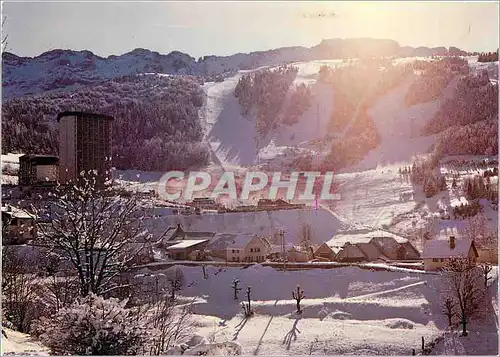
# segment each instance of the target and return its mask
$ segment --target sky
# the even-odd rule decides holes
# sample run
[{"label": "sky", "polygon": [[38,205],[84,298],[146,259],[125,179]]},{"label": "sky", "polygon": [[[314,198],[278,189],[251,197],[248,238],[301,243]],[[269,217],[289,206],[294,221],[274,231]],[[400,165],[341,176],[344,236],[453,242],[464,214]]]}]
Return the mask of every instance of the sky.
[{"label": "sky", "polygon": [[35,56],[52,49],[89,50],[100,56],[119,55],[137,48],[144,48],[166,54],[174,50],[185,52],[196,58],[206,55],[225,55],[290,46],[304,46],[309,47],[319,44],[322,39],[366,37],[394,39],[401,45],[437,47],[442,46],[454,46],[471,51],[492,51],[498,49],[499,35],[499,2],[351,2],[184,2],[57,2],[39,1],[35,2],[2,2],[2,15],[6,18],[2,34],[8,34],[7,50],[21,56]]}]

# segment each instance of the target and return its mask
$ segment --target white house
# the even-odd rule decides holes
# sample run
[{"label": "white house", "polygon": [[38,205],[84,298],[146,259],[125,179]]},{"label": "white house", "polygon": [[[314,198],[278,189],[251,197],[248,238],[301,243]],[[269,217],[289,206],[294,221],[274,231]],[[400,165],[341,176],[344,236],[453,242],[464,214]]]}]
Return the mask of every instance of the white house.
[{"label": "white house", "polygon": [[229,242],[226,248],[226,260],[229,262],[263,262],[270,251],[270,244],[266,239],[253,234],[237,234],[232,241]]},{"label": "white house", "polygon": [[454,236],[450,236],[449,239],[445,239],[427,240],[424,245],[424,249],[422,254],[422,258],[424,261],[424,270],[437,270],[444,267],[444,266],[449,259],[456,258],[468,258],[475,261],[478,257],[478,253],[473,241],[468,239],[461,239],[457,240]]}]

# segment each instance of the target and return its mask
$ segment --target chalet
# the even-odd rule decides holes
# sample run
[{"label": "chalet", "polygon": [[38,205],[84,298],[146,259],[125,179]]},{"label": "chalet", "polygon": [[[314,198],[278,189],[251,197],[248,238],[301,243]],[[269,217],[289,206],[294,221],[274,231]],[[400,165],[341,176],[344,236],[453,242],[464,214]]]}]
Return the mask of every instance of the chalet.
[{"label": "chalet", "polygon": [[164,241],[169,242],[174,244],[180,241],[188,239],[189,240],[206,239],[210,239],[215,236],[215,232],[197,231],[185,231],[182,227],[180,223],[174,228],[170,228],[170,231],[167,232],[164,238]]},{"label": "chalet", "polygon": [[1,212],[2,214],[2,234],[5,244],[22,244],[27,242],[27,241],[36,237],[36,224],[35,220],[36,216],[22,209],[10,205],[2,206]]},{"label": "chalet", "polygon": [[420,259],[420,255],[416,248],[405,238],[396,235],[390,232],[379,230],[372,230],[363,229],[350,231],[341,232],[322,244],[315,250],[314,255],[319,258],[345,262],[377,261],[404,260],[415,260]]},{"label": "chalet", "polygon": [[190,205],[194,206],[196,208],[201,209],[216,210],[219,208],[219,204],[216,203],[214,199],[205,197],[201,197],[197,198],[194,198]]},{"label": "chalet", "polygon": [[454,236],[450,236],[449,239],[445,239],[427,240],[424,245],[424,249],[422,254],[422,258],[424,261],[424,267],[425,271],[436,270],[443,268],[447,261],[453,258],[468,258],[476,261],[479,255],[474,243],[474,241],[467,239],[461,239],[457,240]]},{"label": "chalet", "polygon": [[270,247],[269,253],[266,258],[273,261],[280,260],[284,258],[291,262],[308,262],[310,259],[309,252],[305,252],[292,245],[288,244],[285,247],[285,257],[283,257],[283,249],[282,245],[274,245]]},{"label": "chalet", "polygon": [[226,250],[227,255],[226,260],[229,262],[264,262],[269,253],[271,248],[269,243],[266,239],[253,234],[237,234],[235,238],[227,245]]}]

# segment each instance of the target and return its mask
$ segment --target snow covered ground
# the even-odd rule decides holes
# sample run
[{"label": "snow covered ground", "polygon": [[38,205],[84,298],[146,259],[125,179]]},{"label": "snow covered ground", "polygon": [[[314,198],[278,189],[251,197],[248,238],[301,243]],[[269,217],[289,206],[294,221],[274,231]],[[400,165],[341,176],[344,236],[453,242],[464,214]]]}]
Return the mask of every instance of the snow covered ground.
[{"label": "snow covered ground", "polygon": [[[437,337],[445,326],[445,321],[436,304],[436,276],[398,272],[385,272],[365,270],[354,267],[337,268],[326,270],[317,269],[302,271],[282,272],[256,265],[245,269],[231,268],[220,271],[214,267],[207,267],[207,279],[203,279],[201,267],[182,267],[188,287],[182,290],[181,295],[187,302],[197,297],[194,307],[197,318],[197,333],[203,336],[215,334],[218,342],[231,341],[239,342],[245,355],[362,354],[381,354],[402,355],[411,354],[411,348],[419,349],[421,335],[428,341]],[[256,315],[247,319],[243,316],[240,302],[245,300],[245,288],[252,286],[252,305]],[[299,316],[295,312],[295,302],[292,298],[292,292],[298,284],[303,289],[306,297],[301,303],[303,311]],[[239,294],[239,300],[234,300],[230,282],[235,278],[239,279],[242,290]]]},{"label": "snow covered ground", "polygon": [[40,355],[49,356],[48,348],[44,347],[40,342],[36,341],[30,336],[7,328],[3,328],[7,336],[2,335],[1,346],[2,355],[12,354],[13,355]]}]

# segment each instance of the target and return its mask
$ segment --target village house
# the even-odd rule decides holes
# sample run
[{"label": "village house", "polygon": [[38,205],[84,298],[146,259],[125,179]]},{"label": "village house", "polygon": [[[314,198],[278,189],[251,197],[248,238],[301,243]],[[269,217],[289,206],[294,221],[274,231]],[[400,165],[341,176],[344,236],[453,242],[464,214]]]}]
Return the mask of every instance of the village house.
[{"label": "village house", "polygon": [[10,205],[2,206],[2,236],[4,244],[23,244],[36,237],[36,227],[35,216],[24,210]]},{"label": "village house", "polygon": [[197,231],[186,231],[182,228],[181,224],[177,224],[176,228],[171,228],[166,234],[163,240],[174,244],[183,240],[211,239],[215,236],[215,232]]},{"label": "village house", "polygon": [[226,250],[227,255],[226,260],[229,262],[264,262],[270,251],[270,244],[266,239],[253,234],[237,234],[234,240],[227,245]]},{"label": "village house", "polygon": [[332,261],[347,262],[364,262],[402,260],[416,260],[420,259],[420,255],[418,251],[407,239],[386,231],[380,230],[376,230],[361,229],[351,231],[341,232],[328,241],[318,246],[314,252],[315,257]]},{"label": "village house", "polygon": [[199,239],[193,240],[189,239],[181,240],[181,241],[166,248],[167,251],[173,259],[180,260],[186,260],[190,259],[191,253],[196,250],[201,251],[199,250],[204,250],[208,242],[208,239]]},{"label": "village house", "polygon": [[473,240],[465,239],[455,239],[455,236],[450,236],[449,239],[443,239],[427,240],[424,245],[424,249],[422,254],[422,258],[424,262],[424,269],[427,271],[438,270],[444,267],[447,262],[448,261],[453,258],[468,258],[474,261],[476,261],[478,257],[478,253]]},{"label": "village house", "polygon": [[310,259],[310,252],[305,252],[292,245],[285,245],[285,255],[283,258],[283,247],[280,245],[274,245],[270,247],[269,253],[266,258],[272,261],[280,260],[284,258],[290,262],[308,262]]}]

